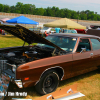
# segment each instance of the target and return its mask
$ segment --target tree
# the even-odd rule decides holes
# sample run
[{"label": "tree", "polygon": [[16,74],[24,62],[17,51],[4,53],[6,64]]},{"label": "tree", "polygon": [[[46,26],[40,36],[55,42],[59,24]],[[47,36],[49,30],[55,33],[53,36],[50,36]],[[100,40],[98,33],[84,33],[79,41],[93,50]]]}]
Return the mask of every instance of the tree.
[{"label": "tree", "polygon": [[[23,11],[25,11],[25,14],[33,14],[35,9],[35,5],[29,4],[24,4],[22,7]],[[23,13],[23,12],[22,11],[22,13]]]},{"label": "tree", "polygon": [[18,13],[21,13],[21,8],[22,10],[23,3],[19,2],[17,2],[15,8],[16,6],[16,11],[14,12]]},{"label": "tree", "polygon": [[59,17],[60,17],[64,18],[65,17],[64,10],[65,9],[60,9],[59,13]]},{"label": "tree", "polygon": [[70,18],[71,18],[71,12],[70,14],[71,11],[65,8],[64,10],[65,16],[63,17]]},{"label": "tree", "polygon": [[34,12],[36,15],[44,15],[45,10],[42,8],[36,8]]},{"label": "tree", "polygon": [[10,12],[13,13],[15,13],[16,9],[15,6],[11,6],[10,8]]},{"label": "tree", "polygon": [[83,20],[87,20],[87,14],[83,13],[80,13],[80,19]]},{"label": "tree", "polygon": [[76,11],[71,11],[71,18],[73,19],[77,19],[78,17],[78,15]]},{"label": "tree", "polygon": [[4,7],[3,4],[0,4],[0,12],[3,12],[4,11]]},{"label": "tree", "polygon": [[51,7],[47,7],[46,12],[47,12],[47,16],[53,16],[53,13]]},{"label": "tree", "polygon": [[66,8],[62,9],[57,8],[59,7],[52,6],[54,7],[40,8],[35,8],[37,7],[33,4],[24,4],[20,2],[17,2],[15,6],[12,6],[0,4],[0,12],[4,12],[11,13],[9,12],[13,13],[28,14],[40,15],[45,16],[59,17],[66,18],[64,17],[69,18],[75,19],[88,20],[100,20],[100,15],[96,13],[95,13],[92,11],[88,10],[84,11],[85,10],[81,11],[77,11],[77,12],[73,10],[70,10]]},{"label": "tree", "polygon": [[4,12],[10,13],[10,6],[8,5],[4,5]]}]

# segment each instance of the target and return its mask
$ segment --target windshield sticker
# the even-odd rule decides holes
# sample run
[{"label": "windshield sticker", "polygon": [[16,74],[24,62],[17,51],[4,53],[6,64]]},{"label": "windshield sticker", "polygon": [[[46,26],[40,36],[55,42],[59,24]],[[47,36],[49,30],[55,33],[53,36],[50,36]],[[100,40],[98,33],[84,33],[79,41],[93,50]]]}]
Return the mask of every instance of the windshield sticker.
[{"label": "windshield sticker", "polygon": [[74,41],[76,41],[76,38],[71,39]]}]

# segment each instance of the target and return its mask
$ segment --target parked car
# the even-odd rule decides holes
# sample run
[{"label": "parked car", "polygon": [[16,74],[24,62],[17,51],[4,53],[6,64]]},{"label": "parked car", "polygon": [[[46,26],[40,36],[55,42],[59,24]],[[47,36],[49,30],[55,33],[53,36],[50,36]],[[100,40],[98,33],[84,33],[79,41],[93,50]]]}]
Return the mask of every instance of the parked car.
[{"label": "parked car", "polygon": [[40,34],[40,32],[41,28],[37,27],[39,28],[29,28],[29,30],[33,31],[38,34]]},{"label": "parked car", "polygon": [[90,28],[95,29],[100,28],[100,25],[90,25]]},{"label": "parked car", "polygon": [[50,35],[45,38],[42,38],[42,37],[27,29],[19,25],[13,26],[6,26],[0,25],[0,28],[16,36],[29,44],[32,44],[33,42],[37,42],[37,45],[33,46],[25,46],[15,47],[1,48],[0,51],[0,62],[2,62],[1,66],[1,70],[4,75],[8,75],[12,78],[12,82],[16,83],[19,88],[27,87],[31,86],[35,86],[36,91],[41,94],[46,94],[55,91],[59,84],[59,81],[61,81],[75,76],[89,72],[97,69],[100,68],[100,37],[92,35],[80,34],[57,33],[53,34]]},{"label": "parked car", "polygon": [[47,27],[42,27],[44,28],[39,31],[41,32],[39,33],[44,34],[45,30],[47,33],[51,33],[49,32],[54,33],[55,32],[53,28]]},{"label": "parked car", "polygon": [[86,30],[84,29],[74,29],[78,32],[76,33],[85,34],[86,34]]}]

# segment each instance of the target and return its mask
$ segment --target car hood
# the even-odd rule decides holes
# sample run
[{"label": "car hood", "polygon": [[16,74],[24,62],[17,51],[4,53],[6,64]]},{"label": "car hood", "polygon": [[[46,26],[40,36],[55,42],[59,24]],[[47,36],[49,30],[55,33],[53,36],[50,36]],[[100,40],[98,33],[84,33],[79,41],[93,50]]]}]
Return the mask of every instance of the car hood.
[{"label": "car hood", "polygon": [[16,26],[8,25],[4,25],[0,24],[0,29],[2,29],[17,37],[21,39],[29,44],[36,43],[41,43],[49,45],[54,47],[58,49],[58,50],[65,51],[61,49],[61,48],[49,41],[35,33],[36,32],[31,31],[28,29],[20,25],[14,25]]}]

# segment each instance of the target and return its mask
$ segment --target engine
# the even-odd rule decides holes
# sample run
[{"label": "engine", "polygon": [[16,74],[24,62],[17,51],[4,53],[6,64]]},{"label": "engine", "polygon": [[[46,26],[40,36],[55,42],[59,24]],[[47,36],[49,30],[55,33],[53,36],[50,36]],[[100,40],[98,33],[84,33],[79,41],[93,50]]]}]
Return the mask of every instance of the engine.
[{"label": "engine", "polygon": [[1,50],[0,55],[0,70],[1,70],[9,74],[11,74],[11,76],[13,76],[15,75],[11,72],[15,72],[15,71],[17,68],[18,67],[23,64],[29,62],[36,60],[45,58],[57,55],[59,55],[59,53],[56,49],[55,51],[54,48],[44,47],[38,46],[35,46],[31,47],[27,47],[11,48],[5,49]]},{"label": "engine", "polygon": [[3,57],[7,59],[9,63],[13,63],[16,64],[16,65],[25,63],[31,61],[35,60],[37,57],[37,52],[35,51],[27,51],[23,52],[19,51],[13,51],[15,52],[11,52],[4,54],[3,53]]}]

